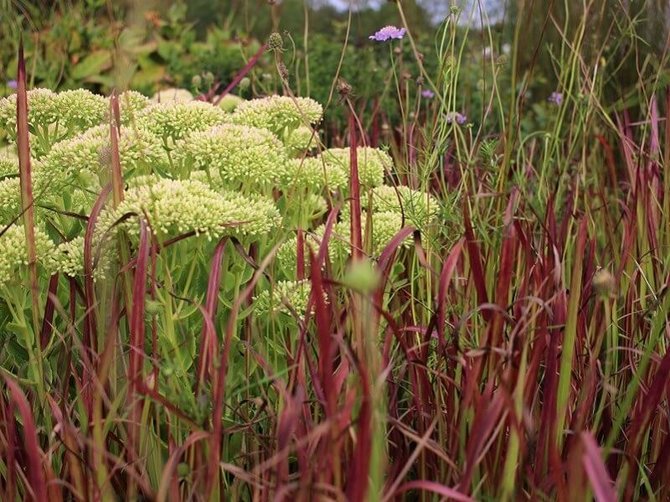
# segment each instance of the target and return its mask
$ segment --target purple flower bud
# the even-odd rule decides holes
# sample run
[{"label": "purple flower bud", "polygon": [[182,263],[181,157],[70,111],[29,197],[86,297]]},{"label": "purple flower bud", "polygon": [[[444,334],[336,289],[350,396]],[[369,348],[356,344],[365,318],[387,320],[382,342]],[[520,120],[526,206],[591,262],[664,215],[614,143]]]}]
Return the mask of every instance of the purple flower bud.
[{"label": "purple flower bud", "polygon": [[556,92],[552,92],[547,101],[557,106],[560,106],[563,102],[563,94],[555,91]]},{"label": "purple flower bud", "polygon": [[406,28],[400,28],[393,26],[389,25],[384,27],[376,32],[374,35],[369,36],[369,39],[374,41],[381,42],[387,41],[393,39],[402,39],[406,32]]},{"label": "purple flower bud", "polygon": [[424,89],[421,93],[421,96],[426,99],[430,99],[434,98],[435,94],[432,90],[428,89]]},{"label": "purple flower bud", "polygon": [[446,116],[446,120],[448,124],[455,122],[459,125],[463,125],[467,121],[467,117],[464,115],[458,112],[448,112]]},{"label": "purple flower bud", "polygon": [[7,81],[7,86],[12,89],[17,89],[18,87],[18,82],[15,80],[11,80]]}]

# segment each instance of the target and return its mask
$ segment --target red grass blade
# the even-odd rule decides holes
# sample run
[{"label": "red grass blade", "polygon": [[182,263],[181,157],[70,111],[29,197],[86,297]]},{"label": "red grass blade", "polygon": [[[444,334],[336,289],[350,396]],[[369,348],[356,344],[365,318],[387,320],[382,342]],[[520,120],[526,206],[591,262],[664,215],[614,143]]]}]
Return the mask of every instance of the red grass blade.
[{"label": "red grass blade", "polygon": [[582,432],[581,437],[585,451],[582,458],[584,469],[591,484],[597,502],[617,502],[617,495],[612,481],[603,462],[601,452],[593,436],[590,432]]},{"label": "red grass blade", "polygon": [[447,291],[449,285],[462,251],[465,241],[464,239],[460,239],[452,249],[444,262],[439,281],[437,301],[437,335],[440,346],[444,349],[444,331],[446,323],[445,310],[445,306]]},{"label": "red grass blade", "polygon": [[33,195],[28,114],[27,79],[22,38],[19,45],[18,64],[17,113],[17,142],[19,162],[19,174],[24,228],[28,261],[32,305],[33,331],[36,337],[39,329],[39,292],[35,238],[34,203]]},{"label": "red grass blade", "polygon": [[242,69],[236,76],[233,80],[222,92],[213,103],[214,105],[218,105],[221,101],[225,95],[226,95],[236,87],[239,83],[249,72],[258,61],[263,54],[267,48],[267,44],[263,44]]},{"label": "red grass blade", "polygon": [[225,247],[228,241],[228,238],[222,238],[217,245],[211,263],[211,271],[209,277],[207,289],[205,305],[203,314],[205,318],[201,332],[201,336],[196,376],[197,376],[195,391],[196,395],[198,394],[200,385],[204,378],[206,372],[212,377],[214,373],[214,369],[213,365],[217,346],[217,337],[214,325],[218,302],[218,294],[220,286],[221,270],[221,264]]},{"label": "red grass blade", "polygon": [[357,146],[358,146],[357,123],[357,119],[351,103],[347,101],[349,108],[349,137],[350,159],[349,188],[351,204],[350,216],[351,238],[352,258],[355,260],[361,259],[363,253],[362,244],[361,212],[360,189],[360,183],[358,169]]},{"label": "red grass blade", "polygon": [[129,320],[130,342],[130,350],[128,372],[128,379],[130,391],[128,395],[130,410],[130,421],[128,431],[128,444],[127,451],[130,455],[128,460],[132,462],[139,458],[140,441],[139,443],[140,433],[139,427],[141,420],[142,406],[143,370],[145,335],[145,303],[149,256],[150,250],[150,231],[144,219],[140,216],[139,223],[140,238],[137,253],[137,260],[133,284],[131,316]]},{"label": "red grass blade", "polygon": [[405,483],[395,491],[395,495],[399,495],[410,490],[425,491],[438,494],[453,500],[460,502],[473,502],[475,500],[457,490],[453,489],[432,481],[422,480],[416,480]]},{"label": "red grass blade", "polygon": [[43,463],[43,453],[39,446],[37,435],[37,431],[30,405],[26,397],[16,382],[9,377],[4,376],[5,383],[10,392],[11,400],[17,408],[22,419],[23,427],[23,449],[26,455],[26,466],[27,474],[30,484],[30,488],[33,493],[33,497],[36,502],[48,502],[48,492]]}]

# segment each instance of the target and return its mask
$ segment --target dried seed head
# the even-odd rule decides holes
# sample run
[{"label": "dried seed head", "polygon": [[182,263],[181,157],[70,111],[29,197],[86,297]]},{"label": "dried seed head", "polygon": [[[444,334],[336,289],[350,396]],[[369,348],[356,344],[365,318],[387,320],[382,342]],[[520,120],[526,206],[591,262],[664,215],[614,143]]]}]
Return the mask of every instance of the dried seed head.
[{"label": "dried seed head", "polygon": [[287,81],[289,76],[289,72],[287,67],[286,66],[283,62],[279,62],[278,65],[278,70],[280,77],[283,81]]},{"label": "dried seed head", "polygon": [[274,32],[268,37],[268,48],[273,51],[283,51],[283,39],[280,33]]},{"label": "dried seed head", "polygon": [[607,269],[601,268],[594,275],[592,281],[592,285],[597,295],[604,298],[613,298],[616,294],[616,281],[614,277]]},{"label": "dried seed head", "polygon": [[346,97],[351,94],[352,90],[352,86],[345,80],[341,78],[339,78],[337,84],[337,90],[341,97],[345,98]]}]

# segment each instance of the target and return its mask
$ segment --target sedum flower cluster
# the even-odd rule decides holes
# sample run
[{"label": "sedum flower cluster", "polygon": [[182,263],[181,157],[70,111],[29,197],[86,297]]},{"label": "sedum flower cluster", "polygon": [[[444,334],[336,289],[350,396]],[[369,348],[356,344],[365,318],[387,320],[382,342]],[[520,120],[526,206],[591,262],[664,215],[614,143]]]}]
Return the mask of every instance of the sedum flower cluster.
[{"label": "sedum flower cluster", "polygon": [[137,121],[138,127],[145,129],[166,141],[170,140],[174,141],[185,137],[193,132],[206,130],[213,126],[229,122],[229,115],[223,110],[208,103],[200,101],[190,101],[188,102],[161,102],[148,107],[141,111]]},{"label": "sedum flower cluster", "polygon": [[[19,225],[13,225],[6,230],[0,238],[0,284],[10,283],[20,277],[18,273],[21,268],[28,265],[28,255],[25,234],[23,226]],[[51,240],[45,232],[39,228],[35,228],[35,249],[37,262],[49,273],[54,271],[54,263],[53,258],[55,246]]]},{"label": "sedum flower cluster", "polygon": [[281,180],[286,177],[288,158],[280,140],[267,129],[233,124],[223,124],[206,130],[193,133],[179,143],[175,149],[173,159],[178,173],[185,175],[192,171],[205,171],[217,187],[244,187],[256,189],[266,189],[278,186]]},{"label": "sedum flower cluster", "polygon": [[426,192],[415,190],[403,185],[395,186],[382,185],[373,189],[371,193],[371,205],[370,209],[374,212],[389,212],[398,214],[402,214],[409,223],[418,228],[425,228],[437,215],[439,207],[436,199]]},{"label": "sedum flower cluster", "polygon": [[[378,257],[387,245],[403,227],[402,214],[395,212],[380,212],[374,213],[362,212],[361,217],[363,244],[364,250],[374,257]],[[349,256],[351,249],[351,234],[350,223],[348,219],[344,219],[335,225],[328,241],[328,252],[331,263],[343,265]],[[282,270],[291,271],[297,270],[297,254],[298,246],[296,237],[292,237],[282,244],[277,253],[277,259]],[[324,237],[325,227],[320,225],[312,232],[306,233],[303,240],[304,250],[303,254],[305,271],[309,268],[309,256],[310,251],[317,253]],[[403,248],[411,245],[411,239],[409,238],[402,243]]]},{"label": "sedum flower cluster", "polygon": [[[83,89],[74,90],[55,93],[46,89],[36,89],[28,92],[28,121],[31,134],[31,151],[34,156],[39,157],[47,153],[51,146],[58,141],[75,136],[89,128],[102,123],[107,118],[109,106],[107,99]],[[0,129],[5,129],[10,139],[15,140],[17,131],[16,113],[17,105],[17,94],[13,94],[0,100]]]},{"label": "sedum flower cluster", "polygon": [[[319,249],[324,233],[324,214],[337,203],[344,209],[329,238],[329,259],[336,270],[343,270],[351,251],[349,214],[350,148],[322,148],[314,126],[322,119],[323,107],[312,99],[275,96],[234,103],[234,109],[199,101],[179,90],[167,90],[151,100],[132,90],[119,95],[120,123],[118,149],[124,185],[123,199],[108,197],[96,221],[92,245],[97,249],[106,244],[93,275],[100,279],[116,257],[117,248],[112,242],[123,229],[134,246],[142,219],[159,242],[191,233],[208,241],[231,235],[246,245],[253,243],[266,250],[296,227],[304,229],[304,257]],[[72,278],[82,277],[85,221],[101,191],[112,179],[112,155],[109,100],[83,90],[54,93],[44,89],[29,92],[29,118],[32,132],[33,174],[38,259],[44,279],[54,272]],[[358,147],[357,156],[362,208],[363,252],[376,258],[405,224],[423,229],[436,219],[438,203],[430,194],[403,186],[385,186],[386,173],[392,171],[392,157],[378,148]],[[19,279],[27,261],[25,237],[18,217],[21,209],[18,160],[12,149],[0,150],[0,225],[15,222],[0,240],[0,284]],[[259,312],[292,312],[304,314],[309,300],[309,282],[296,280],[297,240],[294,236],[279,248],[276,259],[281,280],[271,290],[261,291],[254,302]],[[15,96],[0,101],[0,126],[15,134]]]},{"label": "sedum flower cluster", "polygon": [[280,137],[300,127],[318,123],[322,119],[323,109],[322,105],[310,98],[298,98],[279,96],[271,96],[266,98],[250,100],[239,104],[231,116],[233,123],[268,129]]},{"label": "sedum flower cluster", "polygon": [[[369,147],[357,147],[357,164],[360,183],[363,188],[372,188],[383,184],[385,172],[391,168],[393,164],[391,157],[386,153],[378,149]],[[323,152],[322,156],[325,162],[334,169],[339,169],[346,173],[348,178],[350,167],[350,157],[351,153],[349,148],[331,148]]]},{"label": "sedum flower cluster", "polygon": [[139,233],[138,218],[142,218],[157,236],[163,237],[174,236],[192,232],[204,235],[209,239],[229,235],[234,235],[244,238],[253,239],[268,233],[280,224],[281,218],[273,203],[267,199],[246,197],[237,193],[216,191],[203,182],[195,180],[173,180],[152,175],[135,179],[132,187],[126,190],[124,200],[115,208],[108,207],[101,213],[98,223],[98,235],[107,235],[115,229],[124,228],[132,234]]},{"label": "sedum flower cluster", "polygon": [[[110,128],[106,125],[100,125],[92,128],[79,135],[55,144],[45,157],[40,168],[35,170],[36,182],[55,183],[54,189],[60,188],[59,183],[68,182],[78,188],[98,191],[102,185],[101,181],[109,178],[112,160],[111,149]],[[119,156],[123,173],[147,174],[152,166],[167,164],[166,154],[157,137],[147,130],[122,127],[118,140]]]},{"label": "sedum flower cluster", "polygon": [[292,311],[302,316],[306,313],[311,293],[311,289],[309,281],[304,280],[302,281],[279,281],[273,285],[272,290],[263,290],[259,295],[254,298],[254,305],[256,313],[260,315],[281,313],[291,315]]},{"label": "sedum flower cluster", "polygon": [[300,126],[292,131],[283,138],[288,155],[293,158],[298,157],[302,157],[308,153],[316,147],[319,141],[318,132],[307,126]]}]

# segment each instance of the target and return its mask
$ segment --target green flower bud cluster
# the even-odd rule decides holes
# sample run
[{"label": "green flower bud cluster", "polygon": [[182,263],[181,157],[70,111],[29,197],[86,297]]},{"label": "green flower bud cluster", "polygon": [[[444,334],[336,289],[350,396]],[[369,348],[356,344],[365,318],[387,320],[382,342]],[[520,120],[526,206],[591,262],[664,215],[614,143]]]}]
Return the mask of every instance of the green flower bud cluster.
[{"label": "green flower bud cluster", "polygon": [[229,115],[224,110],[209,103],[201,101],[191,101],[186,103],[170,102],[156,104],[146,108],[139,115],[138,126],[146,129],[164,140],[170,139],[177,140],[185,137],[193,132],[207,130],[213,126],[229,122]]},{"label": "green flower bud cluster", "polygon": [[[57,94],[47,89],[35,89],[27,92],[28,100],[28,122],[31,127],[45,127],[58,121],[59,114],[59,109],[57,105]],[[11,137],[15,137],[16,131],[17,95],[13,94],[5,98],[0,99],[0,129],[5,129]]]},{"label": "green flower bud cluster", "polygon": [[122,124],[127,124],[132,122],[139,112],[150,106],[151,102],[146,96],[136,91],[129,90],[120,94],[118,98],[121,120]]},{"label": "green flower bud cluster", "polygon": [[[56,190],[64,183],[68,181],[78,188],[89,190],[100,190],[100,179],[109,179],[112,160],[110,130],[108,125],[99,125],[73,138],[57,143],[46,156],[40,168],[35,168],[35,183],[37,188],[47,184],[53,185],[52,190]],[[122,169],[125,174],[146,174],[154,167],[167,165],[167,156],[158,139],[151,133],[141,129],[121,128],[119,140],[119,152]]]},{"label": "green flower bud cluster", "polygon": [[2,179],[0,181],[0,229],[14,220],[20,214],[20,181],[18,177],[19,176]]},{"label": "green flower bud cluster", "polygon": [[[382,185],[385,172],[391,168],[393,164],[391,157],[386,153],[379,149],[368,147],[357,147],[357,164],[360,184],[364,188],[371,188]],[[349,148],[331,148],[322,152],[322,157],[333,169],[338,168],[346,173],[347,179],[349,178],[350,166],[350,152]]]},{"label": "green flower bud cluster", "polygon": [[241,103],[245,101],[244,99],[238,96],[231,94],[226,94],[219,103],[219,107],[228,113],[232,113],[237,107]]},{"label": "green flower bud cluster", "polygon": [[310,98],[295,98],[275,95],[265,98],[249,100],[239,104],[232,115],[232,119],[234,123],[268,129],[279,136],[283,136],[286,131],[291,131],[302,125],[316,124],[320,121],[323,113],[323,108],[321,104]]},{"label": "green flower bud cluster", "polygon": [[[173,180],[151,176],[135,178],[133,185],[125,193],[124,200],[115,208],[106,208],[100,215],[98,223],[98,236],[106,234],[114,227],[115,223],[133,214],[143,218],[156,234],[162,237],[179,235],[193,231],[197,234],[203,234],[209,239],[229,235],[254,238],[269,233],[280,224],[281,218],[274,204],[267,199],[246,197],[234,192],[226,193],[217,193],[207,185],[197,180]],[[121,225],[132,234],[137,234],[139,230],[137,218],[130,217]]]},{"label": "green flower bud cluster", "polygon": [[307,126],[301,126],[287,134],[283,140],[287,151],[290,157],[301,157],[306,153],[313,149],[317,146],[319,139],[318,133]]},{"label": "green flower bud cluster", "polygon": [[[19,225],[13,225],[4,233],[0,239],[0,284],[8,284],[17,279],[20,275],[20,271],[28,265],[28,256],[24,228]],[[55,246],[45,232],[38,228],[35,228],[35,236],[36,256],[38,263],[50,275],[53,270],[53,257]]]},{"label": "green flower bud cluster", "polygon": [[194,97],[188,90],[179,88],[167,88],[162,90],[155,93],[150,100],[156,103],[185,103],[193,101]]},{"label": "green flower bud cluster", "polygon": [[17,155],[13,151],[8,148],[3,148],[5,149],[0,150],[0,178],[8,176],[18,175],[19,171],[19,164]]},{"label": "green flower bud cluster", "polygon": [[102,96],[94,94],[87,90],[82,89],[60,92],[57,96],[57,107],[59,115],[58,120],[59,125],[65,124],[65,126],[72,129],[72,133],[79,132],[100,124],[105,120],[108,114],[109,106],[109,101]]},{"label": "green flower bud cluster", "polygon": [[[402,228],[402,215],[395,212],[380,212],[370,215],[366,212],[361,213],[362,234],[365,246],[371,250],[370,255],[377,258],[388,244]],[[328,252],[331,263],[344,264],[350,254],[351,248],[351,238],[350,223],[348,219],[344,219],[335,225],[328,241]],[[290,274],[297,269],[297,238],[293,237],[280,246],[277,255],[277,261],[282,270]],[[325,226],[321,225],[313,231],[304,234],[304,262],[305,270],[309,269],[309,253],[311,248],[314,253],[318,252],[325,232]],[[411,245],[411,237],[402,242],[403,248]],[[368,219],[372,222],[371,234],[368,234]],[[370,236],[372,240],[368,243]]]},{"label": "green flower bud cluster", "polygon": [[291,310],[301,316],[306,314],[311,292],[311,286],[309,281],[304,280],[302,281],[279,281],[274,284],[271,291],[267,290],[262,291],[254,300],[254,304],[255,310],[258,315],[273,314],[281,313],[291,315]]},{"label": "green flower bud cluster", "polygon": [[400,185],[395,187],[391,186],[384,185],[376,187],[372,191],[372,212],[390,212],[403,214],[408,223],[420,228],[426,226],[437,214],[439,207],[437,200],[428,193],[412,189],[406,186]]},{"label": "green flower bud cluster", "polygon": [[[108,107],[107,99],[83,89],[73,90],[55,93],[46,89],[35,89],[28,92],[28,122],[32,131],[38,131],[52,143],[77,134],[104,121],[107,115]],[[0,100],[0,128],[5,128],[12,139],[16,137],[16,119],[17,95],[13,94]],[[45,144],[35,143],[33,147],[34,153],[38,155],[46,153]]]},{"label": "green flower bud cluster", "polygon": [[55,249],[53,256],[54,270],[69,277],[75,277],[84,273],[84,238],[80,236],[69,241],[59,244]]},{"label": "green flower bud cluster", "polygon": [[174,164],[181,173],[197,170],[208,171],[215,186],[230,187],[236,188],[240,186],[261,189],[275,187],[287,174],[286,166],[288,159],[280,141],[269,130],[240,125],[224,124],[205,131],[192,133],[185,139],[177,143],[173,153]]},{"label": "green flower bud cluster", "polygon": [[323,157],[307,157],[303,159],[293,159],[288,162],[287,167],[287,175],[282,182],[282,186],[288,188],[299,187],[306,188],[312,191],[320,192],[327,188],[332,191],[340,190],[346,188],[348,183],[348,174],[338,166],[331,163],[324,162]]}]

